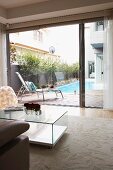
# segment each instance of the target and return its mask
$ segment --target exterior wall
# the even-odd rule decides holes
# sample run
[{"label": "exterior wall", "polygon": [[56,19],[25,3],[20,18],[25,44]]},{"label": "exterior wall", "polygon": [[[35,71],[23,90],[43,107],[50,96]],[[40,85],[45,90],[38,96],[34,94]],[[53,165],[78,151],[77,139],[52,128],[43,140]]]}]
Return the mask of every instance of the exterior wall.
[{"label": "exterior wall", "polygon": [[30,52],[34,54],[34,55],[43,59],[47,59],[52,58],[53,61],[59,61],[60,60],[60,56],[59,56],[52,54],[49,53],[42,50],[38,50],[37,48],[37,50],[33,50],[31,47],[31,49],[27,49],[27,48],[21,46],[21,47],[17,45],[15,45],[16,51],[17,51],[17,55],[20,57],[18,58],[21,63],[22,60],[21,55],[27,52]]},{"label": "exterior wall", "polygon": [[47,37],[48,32],[43,29],[43,32],[42,30],[40,31],[41,30],[27,31],[23,32],[15,33],[10,34],[10,41],[14,43],[17,43],[24,44],[24,45],[36,48],[48,51],[49,49],[49,47],[46,47],[43,41],[44,38]]},{"label": "exterior wall", "polygon": [[90,38],[90,42],[92,46],[94,58],[95,58],[95,82],[97,83],[101,83],[103,80],[103,49],[104,35],[103,36],[104,32],[102,29],[101,29],[97,31],[96,28],[96,22],[91,25],[90,36],[91,34]]},{"label": "exterior wall", "polygon": [[91,26],[91,30],[90,43],[95,46],[96,44],[97,48],[99,44],[103,44],[103,43],[104,39],[103,41],[104,36],[103,35],[103,31],[96,31],[95,24],[94,22]]},{"label": "exterior wall", "polygon": [[102,75],[103,69],[103,61],[100,57],[99,58],[97,54],[96,59],[96,82],[101,83],[103,80],[103,73]]},{"label": "exterior wall", "polygon": [[91,45],[90,34],[91,36],[91,26],[93,26],[93,23],[88,23],[86,24],[85,25],[85,77],[86,79],[89,78],[88,61],[89,62],[95,62],[95,57],[94,50]]},{"label": "exterior wall", "polygon": [[59,61],[60,57],[61,56],[49,53],[50,42],[48,36],[49,38],[49,29],[41,29],[43,30],[38,30],[22,32],[10,34],[10,42],[14,44],[14,45],[17,50],[17,54],[20,55],[25,52],[31,52],[35,54],[37,56],[44,59],[48,58],[52,58],[53,61]]}]

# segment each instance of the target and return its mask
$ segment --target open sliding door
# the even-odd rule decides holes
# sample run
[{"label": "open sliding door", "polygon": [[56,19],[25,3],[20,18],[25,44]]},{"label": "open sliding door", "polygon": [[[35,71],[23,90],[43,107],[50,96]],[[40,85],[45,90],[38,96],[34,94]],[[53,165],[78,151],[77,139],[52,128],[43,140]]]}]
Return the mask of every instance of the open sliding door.
[{"label": "open sliding door", "polygon": [[104,37],[104,21],[102,20],[99,21],[87,23],[84,24],[85,48],[85,106],[88,107],[93,107],[102,108],[103,106],[103,81],[104,75],[103,66],[104,68],[103,61],[104,57],[103,55]]}]

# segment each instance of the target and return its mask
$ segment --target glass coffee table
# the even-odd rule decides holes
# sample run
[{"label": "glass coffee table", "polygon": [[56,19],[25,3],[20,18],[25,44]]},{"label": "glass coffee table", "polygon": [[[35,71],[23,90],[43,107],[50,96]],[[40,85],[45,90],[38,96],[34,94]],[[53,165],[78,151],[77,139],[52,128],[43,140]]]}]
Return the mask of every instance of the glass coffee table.
[{"label": "glass coffee table", "polygon": [[19,120],[29,122],[30,126],[30,129],[26,132],[24,133],[29,136],[30,143],[45,145],[52,147],[56,144],[65,132],[67,128],[67,111],[61,108],[52,106],[41,106],[41,113],[40,115],[36,115],[35,112],[32,112],[28,114],[26,114],[24,110],[17,111],[11,110],[4,111],[0,111],[0,119],[15,120]]}]

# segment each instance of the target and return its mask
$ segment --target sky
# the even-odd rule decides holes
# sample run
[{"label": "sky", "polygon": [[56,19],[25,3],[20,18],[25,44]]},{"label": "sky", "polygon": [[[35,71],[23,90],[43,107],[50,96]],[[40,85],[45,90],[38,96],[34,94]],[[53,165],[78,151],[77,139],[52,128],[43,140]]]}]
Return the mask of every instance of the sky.
[{"label": "sky", "polygon": [[55,54],[57,54],[61,56],[61,60],[69,64],[73,63],[78,62],[79,54],[79,35],[78,33],[79,29],[78,25],[67,25],[69,26],[65,26],[53,27],[49,28],[49,35],[48,40],[49,46],[54,46],[55,48]]}]

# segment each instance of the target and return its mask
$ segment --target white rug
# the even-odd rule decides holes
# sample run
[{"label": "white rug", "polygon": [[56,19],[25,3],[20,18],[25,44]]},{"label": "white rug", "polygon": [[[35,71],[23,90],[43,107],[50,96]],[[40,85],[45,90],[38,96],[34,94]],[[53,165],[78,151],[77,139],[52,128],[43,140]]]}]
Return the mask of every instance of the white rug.
[{"label": "white rug", "polygon": [[30,170],[113,170],[113,120],[111,119],[97,118],[99,119],[87,118],[83,118],[73,116],[69,116],[68,123],[68,128],[67,132],[61,139],[53,149],[49,149],[43,146],[34,145],[30,145]]}]

